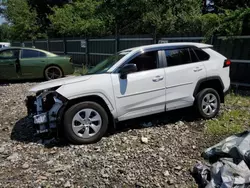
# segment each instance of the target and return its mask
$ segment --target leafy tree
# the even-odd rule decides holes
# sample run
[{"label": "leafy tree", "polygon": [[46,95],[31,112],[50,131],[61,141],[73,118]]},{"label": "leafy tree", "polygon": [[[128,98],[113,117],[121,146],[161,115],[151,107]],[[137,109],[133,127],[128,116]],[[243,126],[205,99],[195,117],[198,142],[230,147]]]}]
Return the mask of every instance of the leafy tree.
[{"label": "leafy tree", "polygon": [[4,24],[0,25],[0,41],[5,42],[10,40],[11,37],[10,34],[9,30],[10,32],[10,26],[6,23],[2,23]]},{"label": "leafy tree", "polygon": [[138,34],[178,35],[201,35],[209,37],[213,34],[226,35],[231,35],[250,34],[250,0],[215,0],[215,4],[217,13],[213,13],[203,14],[202,10],[203,4],[203,0],[114,0],[74,0],[70,3],[65,4],[66,0],[60,0],[56,1],[50,0],[9,0],[6,4],[6,9],[2,10],[10,25],[8,28],[13,39],[28,39],[47,36],[51,37],[70,36],[98,36],[119,34],[123,35]]},{"label": "leafy tree", "polygon": [[99,34],[105,31],[105,26],[103,20],[101,20],[97,15],[97,11],[96,13],[97,7],[101,4],[96,0],[78,0],[70,4],[67,4],[62,7],[57,6],[53,8],[54,14],[50,15],[49,18],[52,24],[52,27],[54,30],[62,35],[69,36],[79,36],[94,35]]},{"label": "leafy tree", "polygon": [[56,6],[60,7],[70,1],[66,0],[32,0],[28,0],[28,3],[30,7],[36,11],[37,15],[36,19],[38,24],[39,25],[40,25],[39,31],[42,33],[47,33],[45,34],[50,35],[54,33],[50,33],[50,25],[51,23],[48,17],[48,16],[52,14],[53,12],[51,8]]},{"label": "leafy tree", "polygon": [[26,0],[8,0],[5,5],[6,5],[6,9],[4,11],[4,15],[7,21],[9,22],[10,26],[10,33],[13,39],[18,39],[23,40],[28,39],[32,39],[36,38],[39,34],[38,32],[39,26],[36,21],[37,14],[36,11],[30,8]]},{"label": "leafy tree", "polygon": [[161,0],[156,1],[152,0],[148,0],[146,5],[147,9],[143,14],[143,22],[146,28],[154,27],[157,31],[157,33],[164,34],[181,34],[188,33],[201,32],[201,28],[200,17],[201,17],[200,4],[197,0],[171,0],[173,1],[165,0]]},{"label": "leafy tree", "polygon": [[101,4],[98,8],[99,16],[100,18],[104,19],[106,25],[106,29],[107,27],[111,33],[116,34],[114,33],[123,34],[132,34],[145,33],[145,32],[142,28],[142,15],[146,10],[146,1],[144,0],[135,0],[137,1],[131,0],[103,0]]}]

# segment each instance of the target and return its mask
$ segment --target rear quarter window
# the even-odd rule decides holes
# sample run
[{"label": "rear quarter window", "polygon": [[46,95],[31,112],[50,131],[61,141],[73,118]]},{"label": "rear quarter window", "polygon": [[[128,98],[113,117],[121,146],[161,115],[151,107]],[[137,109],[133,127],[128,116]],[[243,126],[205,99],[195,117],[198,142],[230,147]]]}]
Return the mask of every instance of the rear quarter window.
[{"label": "rear quarter window", "polygon": [[205,61],[210,59],[210,55],[205,52],[201,49],[198,48],[194,48],[193,50],[197,56],[200,62],[201,61]]}]

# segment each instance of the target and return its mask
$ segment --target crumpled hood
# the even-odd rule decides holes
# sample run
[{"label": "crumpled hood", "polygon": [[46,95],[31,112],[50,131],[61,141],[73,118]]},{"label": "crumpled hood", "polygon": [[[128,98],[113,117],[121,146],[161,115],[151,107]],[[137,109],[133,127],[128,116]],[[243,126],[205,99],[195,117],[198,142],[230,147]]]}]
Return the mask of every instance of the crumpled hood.
[{"label": "crumpled hood", "polygon": [[68,84],[78,82],[85,81],[91,78],[90,74],[85,76],[69,76],[64,78],[58,79],[53,80],[40,83],[36,85],[29,90],[31,92],[37,92],[43,90],[48,89],[59,86]]}]

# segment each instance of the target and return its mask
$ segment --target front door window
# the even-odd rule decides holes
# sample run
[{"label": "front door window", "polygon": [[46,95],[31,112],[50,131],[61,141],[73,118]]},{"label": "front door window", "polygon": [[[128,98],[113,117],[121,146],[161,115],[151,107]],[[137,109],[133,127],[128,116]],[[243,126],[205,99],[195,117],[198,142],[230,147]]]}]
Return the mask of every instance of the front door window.
[{"label": "front door window", "polygon": [[128,63],[131,64],[135,64],[137,67],[137,72],[145,71],[155,69],[158,67],[158,52],[156,51],[152,51],[154,52],[150,52],[144,53],[138,56]]}]

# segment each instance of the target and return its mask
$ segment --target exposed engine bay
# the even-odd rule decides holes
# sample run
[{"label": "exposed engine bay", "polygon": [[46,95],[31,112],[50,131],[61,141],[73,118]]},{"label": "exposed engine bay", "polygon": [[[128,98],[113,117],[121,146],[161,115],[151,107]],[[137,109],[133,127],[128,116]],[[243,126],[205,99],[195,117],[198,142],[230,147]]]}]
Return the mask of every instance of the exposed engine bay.
[{"label": "exposed engine bay", "polygon": [[63,108],[67,103],[67,99],[66,99],[55,91],[56,90],[46,90],[36,94],[36,96],[27,96],[27,97],[25,101],[27,109],[28,116],[31,118],[34,124],[36,131],[37,134],[48,134],[53,132],[57,132],[57,128],[59,123],[60,123],[61,117],[60,113],[61,113]]}]

